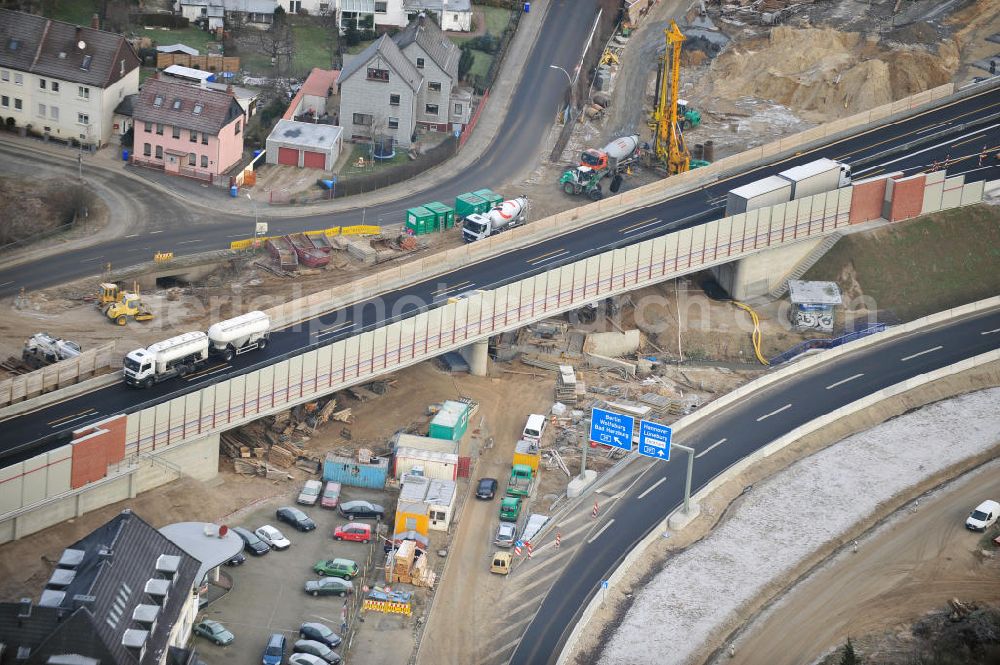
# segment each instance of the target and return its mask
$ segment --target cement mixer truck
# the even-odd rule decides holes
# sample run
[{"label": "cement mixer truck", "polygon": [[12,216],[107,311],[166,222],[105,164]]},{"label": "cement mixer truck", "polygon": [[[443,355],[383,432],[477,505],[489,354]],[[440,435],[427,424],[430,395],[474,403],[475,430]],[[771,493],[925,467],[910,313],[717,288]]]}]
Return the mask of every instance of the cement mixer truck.
[{"label": "cement mixer truck", "polygon": [[270,318],[263,312],[255,311],[212,325],[207,334],[199,331],[188,332],[131,352],[125,356],[123,367],[123,378],[130,386],[147,388],[166,379],[187,376],[209,360],[210,355],[216,355],[228,362],[235,356],[254,349],[263,349],[269,340]]},{"label": "cement mixer truck", "polygon": [[467,216],[463,224],[462,237],[465,242],[472,242],[486,238],[523,224],[526,220],[528,201],[526,197],[519,197],[501,203],[485,213],[474,213]]},{"label": "cement mixer truck", "polygon": [[613,194],[618,192],[625,174],[640,156],[638,135],[630,135],[617,138],[605,146],[603,150],[589,149],[583,151],[579,164],[576,168],[565,171],[560,180],[560,184],[564,192],[571,195],[585,194],[593,201],[603,199],[602,179],[610,177],[609,189]]}]

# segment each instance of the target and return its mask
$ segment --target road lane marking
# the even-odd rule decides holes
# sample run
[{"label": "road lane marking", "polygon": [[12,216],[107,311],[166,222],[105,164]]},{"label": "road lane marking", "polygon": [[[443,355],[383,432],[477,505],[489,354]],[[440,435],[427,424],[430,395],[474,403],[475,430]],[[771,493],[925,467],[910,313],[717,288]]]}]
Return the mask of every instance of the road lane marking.
[{"label": "road lane marking", "polygon": [[640,228],[663,221],[658,217],[653,218],[647,219],[622,228],[619,232],[626,235]]},{"label": "road lane marking", "polygon": [[763,420],[782,412],[791,407],[790,403],[774,411],[759,417],[755,420],[758,422],[763,421]]},{"label": "road lane marking", "polygon": [[189,244],[201,242],[201,239],[196,239],[192,240],[180,241],[176,244],[182,245],[185,244]]},{"label": "road lane marking", "polygon": [[353,321],[348,321],[336,326],[322,330],[316,333],[317,338],[322,335],[331,334],[341,331],[348,326],[353,326]]},{"label": "road lane marking", "polygon": [[0,284],[0,287],[8,286],[9,285],[14,284],[14,281],[10,281]]},{"label": "road lane marking", "polygon": [[613,518],[607,522],[596,534],[587,540],[587,544],[593,543],[596,539],[602,535],[605,530],[606,530],[614,523],[615,519]]},{"label": "road lane marking", "polygon": [[720,445],[724,443],[729,439],[723,438],[718,441],[696,455],[694,459],[697,459],[708,453],[715,448]]},{"label": "road lane marking", "polygon": [[[993,334],[999,332],[1000,332],[1000,328],[996,328],[996,329],[981,332],[980,334],[983,335]],[[13,282],[11,282],[6,283],[9,284]]]},{"label": "road lane marking", "polygon": [[57,419],[48,422],[47,424],[55,427],[87,416],[96,414],[98,412],[93,407],[84,411],[73,414]]},{"label": "road lane marking", "polygon": [[445,286],[436,290],[431,292],[431,295],[437,295],[442,294],[457,288],[461,288],[472,283],[468,280],[453,286]]},{"label": "road lane marking", "polygon": [[163,230],[153,230],[155,231],[151,231],[150,234],[158,234],[163,232]]},{"label": "road lane marking", "polygon": [[135,234],[132,234],[124,236],[124,238],[132,238],[137,237],[140,235],[137,233],[133,233]]},{"label": "road lane marking", "polygon": [[951,147],[957,147],[976,140],[988,136],[984,133],[978,135],[961,142],[951,144]]},{"label": "road lane marking", "polygon": [[666,481],[666,477],[661,477],[657,482],[650,486],[650,487],[637,497],[638,499],[642,499],[650,493],[657,487],[661,484]]},{"label": "road lane marking", "polygon": [[569,254],[569,250],[565,249],[558,249],[530,259],[526,259],[526,263],[537,267],[537,266],[547,262],[553,260],[563,257],[565,255]]},{"label": "road lane marking", "polygon": [[195,373],[189,374],[184,379],[189,382],[193,380],[202,378],[209,375],[222,371],[230,367],[227,363],[221,365],[217,365]]},{"label": "road lane marking", "polygon": [[103,254],[102,256],[95,257],[81,260],[80,262],[82,263],[100,260],[101,259],[103,258]]},{"label": "road lane marking", "polygon": [[864,376],[864,373],[859,373],[852,376],[831,384],[826,387],[826,390],[830,390],[841,385],[861,377]]},{"label": "road lane marking", "polygon": [[904,362],[917,357],[942,349],[944,347],[941,345],[935,347],[901,358],[900,361]]}]

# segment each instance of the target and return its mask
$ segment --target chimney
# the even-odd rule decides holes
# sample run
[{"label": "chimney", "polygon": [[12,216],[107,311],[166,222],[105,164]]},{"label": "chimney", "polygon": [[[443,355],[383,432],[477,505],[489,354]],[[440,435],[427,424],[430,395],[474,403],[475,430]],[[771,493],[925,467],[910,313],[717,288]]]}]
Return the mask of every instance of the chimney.
[{"label": "chimney", "polygon": [[418,23],[421,27],[425,25],[426,15],[423,11],[421,11],[418,17]]},{"label": "chimney", "polygon": [[82,27],[78,25],[75,29],[75,35],[77,42],[79,42],[81,37],[82,31]]},{"label": "chimney", "polygon": [[100,30],[100,19],[98,14],[94,13],[91,18],[91,22],[90,27],[95,30]]},{"label": "chimney", "polygon": [[227,91],[228,96],[233,97],[234,97],[234,93],[233,88],[231,84],[227,84],[226,93]]}]

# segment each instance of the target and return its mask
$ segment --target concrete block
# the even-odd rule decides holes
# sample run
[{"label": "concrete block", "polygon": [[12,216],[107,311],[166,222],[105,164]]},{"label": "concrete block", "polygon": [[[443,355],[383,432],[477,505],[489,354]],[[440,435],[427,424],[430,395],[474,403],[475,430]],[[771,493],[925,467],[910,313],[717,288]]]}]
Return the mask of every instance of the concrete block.
[{"label": "concrete block", "polygon": [[678,531],[682,530],[700,515],[700,504],[696,503],[692,501],[689,505],[689,510],[686,514],[682,507],[672,514],[668,520],[668,527],[674,531]]},{"label": "concrete block", "polygon": [[568,484],[566,492],[568,498],[577,498],[597,479],[597,472],[593,470],[586,470],[582,479],[576,475]]},{"label": "concrete block", "polygon": [[641,341],[640,331],[636,328],[623,333],[615,332],[592,333],[586,336],[583,348],[583,352],[613,357],[632,354],[638,351]]}]

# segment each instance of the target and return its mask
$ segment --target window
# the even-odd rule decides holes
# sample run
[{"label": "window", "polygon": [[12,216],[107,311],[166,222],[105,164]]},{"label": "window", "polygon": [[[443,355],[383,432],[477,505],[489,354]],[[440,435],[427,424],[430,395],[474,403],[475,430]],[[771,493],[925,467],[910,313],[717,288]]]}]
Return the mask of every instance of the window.
[{"label": "window", "polygon": [[422,58],[418,57],[417,59],[416,57],[416,67],[419,68],[424,68],[424,58]]},{"label": "window", "polygon": [[162,136],[164,133],[164,125],[161,123],[157,123],[156,126],[156,134]]},{"label": "window", "polygon": [[0,97],[0,105],[4,108],[9,108],[10,104],[10,100],[9,96],[5,95],[1,96]]},{"label": "window", "polygon": [[235,126],[235,134],[238,135],[241,133],[241,121],[237,121],[236,125]]},{"label": "window", "polygon": [[289,0],[289,9],[290,13],[297,13],[301,7],[301,0]]},{"label": "window", "polygon": [[43,118],[46,117],[46,105],[42,103],[38,104],[38,115]]},{"label": "window", "polygon": [[39,81],[39,87],[41,90],[45,90],[47,88],[46,81],[44,78],[40,78]]},{"label": "window", "polygon": [[425,113],[429,115],[437,115],[439,109],[437,104],[425,104]]},{"label": "window", "polygon": [[193,109],[193,114],[198,115],[202,114],[203,106],[201,103],[196,103]]},{"label": "window", "polygon": [[4,81],[5,82],[9,82],[10,78],[10,72],[7,70],[0,70],[0,80]]},{"label": "window", "polygon": [[431,520],[444,521],[446,517],[446,513],[442,511],[435,511],[430,511],[430,516]]},{"label": "window", "polygon": [[189,153],[188,156],[188,164],[191,166],[196,166],[197,160],[196,154],[194,153]]},{"label": "window", "polygon": [[120,75],[124,76],[125,72],[125,61],[123,58],[120,62]]},{"label": "window", "polygon": [[89,71],[92,63],[93,55],[85,55],[81,64],[80,69],[85,71]]},{"label": "window", "polygon": [[89,115],[84,113],[78,113],[78,124],[87,125],[89,124]]},{"label": "window", "polygon": [[207,168],[208,166],[208,159],[207,155],[202,155],[201,158],[201,167],[203,168]]},{"label": "window", "polygon": [[173,109],[176,110],[180,110],[182,105],[182,102],[180,98],[176,98],[173,102]]},{"label": "window", "polygon": [[329,3],[319,3],[319,10],[321,14],[325,14],[329,12]]},{"label": "window", "polygon": [[55,81],[51,81],[50,84],[51,82],[50,88],[52,92],[59,92],[60,88],[59,86],[59,82]]},{"label": "window", "polygon": [[353,113],[353,125],[372,126],[372,115],[359,113]]},{"label": "window", "polygon": [[59,120],[59,111],[58,107],[49,107],[49,115],[52,120]]},{"label": "window", "polygon": [[22,100],[18,98],[14,98],[14,108],[19,111],[22,110]]},{"label": "window", "polygon": [[405,520],[405,526],[408,531],[416,530],[417,526],[416,522],[416,518],[411,517],[407,517]]},{"label": "window", "polygon": [[203,132],[201,136],[201,144],[204,145],[208,145],[208,137],[207,133]]},{"label": "window", "polygon": [[376,0],[374,4],[374,9],[375,13],[383,14],[387,13],[387,1],[380,1]]},{"label": "window", "polygon": [[398,129],[399,125],[399,119],[394,117],[388,117],[388,129]]},{"label": "window", "polygon": [[15,72],[14,77],[14,81],[16,85],[22,85],[23,83],[23,75],[20,73]]},{"label": "window", "polygon": [[390,98],[389,102],[391,106],[400,106],[400,94],[390,94]]},{"label": "window", "polygon": [[454,114],[459,116],[463,114],[463,109],[462,104],[458,103],[457,102],[454,106]]},{"label": "window", "polygon": [[370,80],[388,82],[389,80],[389,71],[387,70],[371,67],[367,68],[367,79]]},{"label": "window", "polygon": [[428,82],[428,90],[431,92],[441,92],[441,82]]},{"label": "window", "polygon": [[144,130],[147,134],[152,132],[153,123],[147,120],[144,124]]},{"label": "window", "polygon": [[89,87],[83,86],[78,86],[78,97],[82,99],[89,99]]},{"label": "window", "polygon": [[153,104],[154,106],[158,107],[162,106],[163,101],[163,97],[160,95],[156,95],[154,99]]},{"label": "window", "polygon": [[151,144],[147,143],[144,143],[143,150],[143,155],[147,157],[151,156]]},{"label": "window", "polygon": [[180,128],[176,126],[175,125],[172,129],[172,136],[175,140],[180,138]]},{"label": "window", "polygon": [[162,146],[158,145],[157,145],[155,149],[155,158],[158,159],[162,159],[163,157],[163,150]]},{"label": "window", "polygon": [[190,130],[189,138],[190,142],[195,143],[197,142],[197,132],[193,130]]}]

